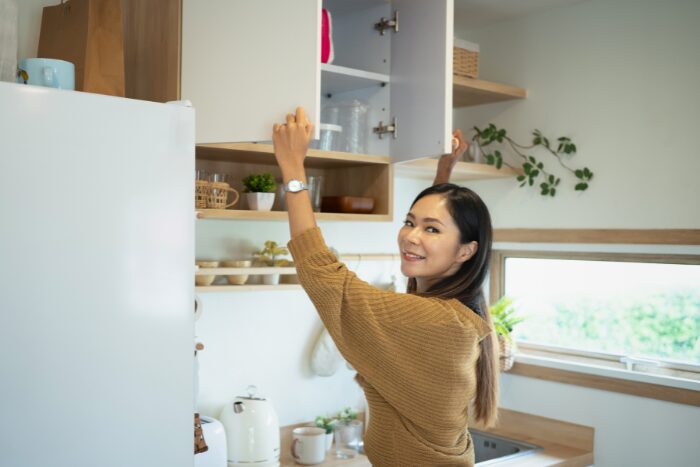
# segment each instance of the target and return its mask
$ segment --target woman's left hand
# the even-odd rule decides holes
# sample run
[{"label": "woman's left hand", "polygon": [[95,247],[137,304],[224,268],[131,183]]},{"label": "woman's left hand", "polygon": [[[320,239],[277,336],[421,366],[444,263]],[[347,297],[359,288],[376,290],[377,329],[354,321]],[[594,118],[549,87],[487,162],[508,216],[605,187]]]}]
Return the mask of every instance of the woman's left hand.
[{"label": "woman's left hand", "polygon": [[283,176],[286,174],[296,174],[303,170],[303,164],[313,132],[313,126],[307,118],[303,107],[297,107],[295,115],[291,114],[287,114],[285,124],[275,124],[273,127],[273,141],[275,156],[282,172]]},{"label": "woman's left hand", "polygon": [[448,182],[452,171],[455,165],[462,156],[469,146],[464,137],[461,130],[459,128],[453,132],[453,142],[457,142],[453,146],[452,153],[443,155],[439,160],[434,184],[444,183]]}]

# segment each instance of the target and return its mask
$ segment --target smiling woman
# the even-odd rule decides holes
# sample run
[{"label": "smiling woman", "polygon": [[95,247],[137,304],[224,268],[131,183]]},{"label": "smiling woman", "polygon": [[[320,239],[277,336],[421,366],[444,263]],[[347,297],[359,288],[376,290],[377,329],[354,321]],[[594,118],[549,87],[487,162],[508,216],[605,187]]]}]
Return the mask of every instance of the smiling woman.
[{"label": "smiling woman", "polygon": [[284,124],[274,126],[273,142],[285,185],[291,235],[289,248],[294,258],[300,282],[314,304],[323,322],[342,355],[356,369],[368,402],[371,421],[364,439],[365,452],[374,466],[396,465],[469,466],[474,465],[474,448],[467,426],[470,417],[489,425],[496,418],[497,386],[493,332],[482,289],[487,272],[491,247],[492,230],[488,210],[479,197],[468,189],[447,183],[452,167],[467,147],[458,131],[454,133],[459,142],[453,152],[440,158],[435,185],[419,194],[411,207],[398,238],[402,256],[402,272],[411,278],[407,294],[377,289],[361,280],[330,252],[316,224],[306,186],[304,160],[313,129],[302,109],[297,109],[296,115],[288,114]]}]

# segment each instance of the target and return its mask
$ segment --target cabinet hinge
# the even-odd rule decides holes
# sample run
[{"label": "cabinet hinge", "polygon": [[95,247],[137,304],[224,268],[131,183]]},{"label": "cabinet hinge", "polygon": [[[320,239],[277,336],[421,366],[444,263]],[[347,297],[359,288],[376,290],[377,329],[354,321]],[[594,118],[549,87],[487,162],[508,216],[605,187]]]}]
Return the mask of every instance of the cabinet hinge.
[{"label": "cabinet hinge", "polygon": [[373,128],[373,133],[378,134],[379,138],[382,139],[383,135],[387,133],[391,133],[394,139],[396,139],[398,135],[397,119],[394,117],[391,123],[385,126],[381,120],[378,125],[378,126]]},{"label": "cabinet hinge", "polygon": [[385,29],[394,29],[394,33],[399,31],[399,14],[398,10],[394,10],[394,19],[387,19],[382,17],[378,23],[375,23],[375,29],[379,30],[381,35],[385,35]]}]

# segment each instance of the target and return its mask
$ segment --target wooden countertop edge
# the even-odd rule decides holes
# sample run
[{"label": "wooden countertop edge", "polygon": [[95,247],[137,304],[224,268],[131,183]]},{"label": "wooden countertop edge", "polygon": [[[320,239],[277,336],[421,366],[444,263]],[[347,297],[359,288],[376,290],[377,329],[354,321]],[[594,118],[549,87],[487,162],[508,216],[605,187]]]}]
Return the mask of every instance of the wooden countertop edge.
[{"label": "wooden countertop edge", "polygon": [[[488,430],[475,424],[470,426],[477,430],[518,440],[541,446],[544,450],[508,461],[499,462],[498,466],[539,467],[551,466],[572,467],[586,467],[594,464],[593,442],[594,428],[501,408],[499,418],[501,424],[509,428],[497,427]],[[312,421],[281,427],[281,467],[289,467],[297,465],[289,453],[291,442],[291,433],[294,427],[313,425]],[[349,467],[370,467],[371,465],[367,457],[363,455],[351,460],[339,460],[332,458],[332,450],[328,453],[326,461],[317,465],[324,467],[344,466]],[[364,420],[364,413],[360,417]]]}]

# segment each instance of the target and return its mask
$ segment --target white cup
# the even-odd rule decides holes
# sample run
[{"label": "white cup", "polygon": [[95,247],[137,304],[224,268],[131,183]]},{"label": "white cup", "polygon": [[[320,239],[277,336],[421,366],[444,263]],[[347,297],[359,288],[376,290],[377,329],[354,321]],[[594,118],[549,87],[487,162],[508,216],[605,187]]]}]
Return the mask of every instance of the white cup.
[{"label": "white cup", "polygon": [[322,463],[325,459],[326,451],[326,433],[325,429],[317,427],[301,427],[293,430],[293,441],[291,447],[291,453],[297,463],[305,465],[310,465]]}]

